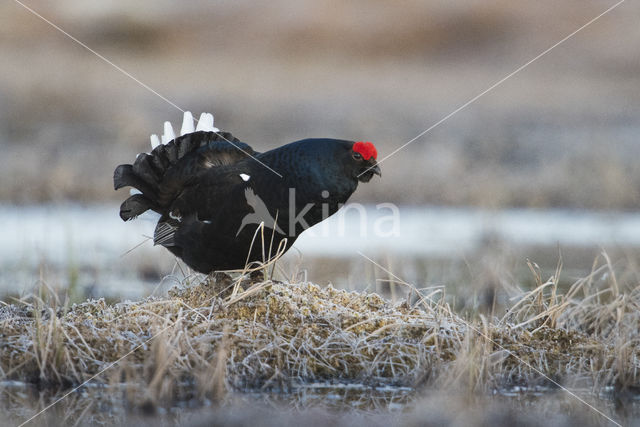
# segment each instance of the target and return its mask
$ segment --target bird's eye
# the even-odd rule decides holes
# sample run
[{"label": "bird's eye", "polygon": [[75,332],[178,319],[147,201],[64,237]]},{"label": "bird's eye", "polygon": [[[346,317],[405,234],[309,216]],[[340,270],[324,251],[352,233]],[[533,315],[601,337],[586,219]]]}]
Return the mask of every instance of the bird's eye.
[{"label": "bird's eye", "polygon": [[353,152],[352,155],[352,157],[356,160],[362,160],[362,158],[363,158],[361,154],[357,152]]}]

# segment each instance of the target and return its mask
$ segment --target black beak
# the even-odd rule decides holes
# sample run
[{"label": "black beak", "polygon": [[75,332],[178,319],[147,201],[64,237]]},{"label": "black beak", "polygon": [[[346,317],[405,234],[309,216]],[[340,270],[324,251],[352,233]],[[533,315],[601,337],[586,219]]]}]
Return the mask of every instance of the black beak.
[{"label": "black beak", "polygon": [[368,167],[363,170],[358,176],[357,174],[357,179],[362,182],[369,182],[373,176],[375,174],[379,176],[381,176],[381,170],[377,163],[373,163]]}]

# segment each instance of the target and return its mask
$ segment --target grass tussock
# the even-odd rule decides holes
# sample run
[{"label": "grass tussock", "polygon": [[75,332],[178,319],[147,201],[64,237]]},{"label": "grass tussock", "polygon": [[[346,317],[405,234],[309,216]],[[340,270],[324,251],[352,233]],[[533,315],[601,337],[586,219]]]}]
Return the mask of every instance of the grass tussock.
[{"label": "grass tussock", "polygon": [[405,299],[394,304],[376,294],[351,292],[309,283],[285,283],[268,280],[252,281],[242,275],[236,281],[222,274],[172,289],[167,297],[110,305],[100,298],[68,307],[46,292],[0,308],[0,376],[4,379],[20,379],[43,385],[70,385],[90,381],[108,384],[136,384],[144,389],[144,399],[153,402],[176,399],[186,388],[191,395],[219,399],[229,390],[263,387],[283,389],[302,382],[331,381],[410,386],[429,385],[483,392],[507,387],[562,386],[600,391],[611,385],[617,397],[640,386],[639,368],[640,286],[626,275],[622,284],[606,255],[588,277],[578,280],[565,292],[557,287],[559,273],[545,281],[537,274],[537,287],[516,297],[503,315],[465,320],[450,309],[441,291],[408,288]]}]

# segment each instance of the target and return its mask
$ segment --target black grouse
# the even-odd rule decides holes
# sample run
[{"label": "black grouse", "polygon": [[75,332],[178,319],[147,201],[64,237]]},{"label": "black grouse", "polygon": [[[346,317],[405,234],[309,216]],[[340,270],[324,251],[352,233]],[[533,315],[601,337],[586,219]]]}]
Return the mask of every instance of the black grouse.
[{"label": "black grouse", "polygon": [[[376,163],[377,152],[372,143],[323,138],[300,140],[260,154],[230,134],[213,127],[213,115],[202,114],[195,130],[191,113],[186,112],[180,135],[176,138],[170,123],[166,122],[162,141],[155,135],[151,136],[152,152],[139,154],[134,163],[117,166],[114,173],[115,190],[128,185],[139,191],[124,201],[119,209],[122,220],[131,220],[149,209],[161,215],[154,232],[154,243],[165,247],[195,270],[203,273],[244,268],[247,263],[264,260],[269,248],[277,248],[280,243],[286,251],[304,230],[334,214],[356,189],[359,182],[367,182],[381,171]],[[265,246],[256,232],[262,222],[264,226]]]}]

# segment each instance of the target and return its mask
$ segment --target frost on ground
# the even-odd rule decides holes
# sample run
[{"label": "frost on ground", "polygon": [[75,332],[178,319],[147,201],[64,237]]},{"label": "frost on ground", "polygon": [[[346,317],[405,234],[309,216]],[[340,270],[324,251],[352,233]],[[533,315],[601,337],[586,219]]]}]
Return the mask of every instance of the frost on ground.
[{"label": "frost on ground", "polygon": [[159,401],[176,399],[185,387],[200,397],[219,397],[228,391],[268,387],[280,389],[306,382],[355,382],[374,385],[462,387],[476,391],[486,391],[509,386],[560,385],[571,387],[591,387],[596,391],[612,384],[618,392],[638,386],[640,287],[620,284],[606,263],[562,293],[558,288],[555,276],[520,296],[502,318],[479,317],[467,323],[443,301],[413,289],[404,301],[394,304],[376,294],[351,292],[309,283],[254,282],[242,277],[235,281],[222,275],[172,289],[167,297],[109,305],[103,300],[91,300],[67,308],[46,292],[18,303],[0,307],[0,374],[3,379],[24,379],[42,385],[75,385],[87,380],[108,384],[137,384],[144,387],[147,398]]}]

